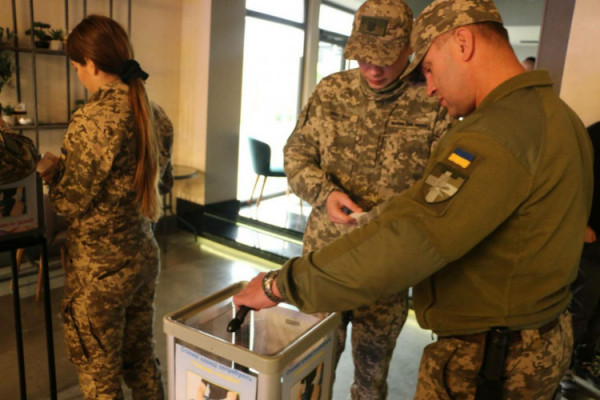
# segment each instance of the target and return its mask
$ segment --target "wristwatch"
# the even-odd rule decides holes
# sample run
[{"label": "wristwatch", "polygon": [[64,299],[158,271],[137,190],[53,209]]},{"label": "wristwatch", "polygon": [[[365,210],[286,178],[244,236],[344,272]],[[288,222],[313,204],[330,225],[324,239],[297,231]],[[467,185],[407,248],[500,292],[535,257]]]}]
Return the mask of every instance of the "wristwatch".
[{"label": "wristwatch", "polygon": [[283,302],[283,299],[275,295],[272,290],[272,285],[279,273],[279,270],[272,270],[265,275],[263,279],[262,284],[263,291],[267,298],[272,301],[276,303]]}]

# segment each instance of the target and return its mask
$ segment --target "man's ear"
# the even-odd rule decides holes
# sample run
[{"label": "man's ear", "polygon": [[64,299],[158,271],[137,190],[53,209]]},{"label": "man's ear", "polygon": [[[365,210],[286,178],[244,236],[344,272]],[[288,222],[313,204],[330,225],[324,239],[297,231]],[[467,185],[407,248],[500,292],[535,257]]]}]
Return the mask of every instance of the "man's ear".
[{"label": "man's ear", "polygon": [[467,27],[460,27],[455,30],[453,37],[456,45],[459,52],[459,57],[464,61],[468,61],[473,57],[475,48],[475,36],[472,30]]}]

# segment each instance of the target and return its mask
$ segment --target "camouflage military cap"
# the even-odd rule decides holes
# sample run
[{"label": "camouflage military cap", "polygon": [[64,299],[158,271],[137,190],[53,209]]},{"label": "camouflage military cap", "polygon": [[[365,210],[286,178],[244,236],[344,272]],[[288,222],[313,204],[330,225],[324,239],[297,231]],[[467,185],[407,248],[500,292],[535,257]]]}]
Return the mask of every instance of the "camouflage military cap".
[{"label": "camouflage military cap", "polygon": [[434,40],[443,33],[450,31],[461,26],[482,22],[497,22],[502,23],[501,17],[493,1],[491,0],[436,0],[427,6],[417,18],[415,22],[411,38],[411,44],[414,51],[414,57],[409,66],[405,71],[403,76],[410,74],[420,63]]},{"label": "camouflage military cap", "polygon": [[389,66],[397,60],[405,46],[409,43],[413,17],[410,9],[402,0],[368,0],[356,11],[351,35],[344,49],[344,58],[355,60],[379,66]]}]

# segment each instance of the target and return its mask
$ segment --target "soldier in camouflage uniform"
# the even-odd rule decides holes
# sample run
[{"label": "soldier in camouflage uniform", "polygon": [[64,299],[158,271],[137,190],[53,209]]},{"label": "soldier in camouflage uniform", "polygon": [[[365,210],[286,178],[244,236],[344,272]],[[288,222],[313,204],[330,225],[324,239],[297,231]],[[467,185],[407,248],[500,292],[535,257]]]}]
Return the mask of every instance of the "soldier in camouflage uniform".
[{"label": "soldier in camouflage uniform", "polygon": [[[297,124],[284,149],[286,175],[293,191],[313,206],[304,235],[304,252],[314,251],[356,228],[355,220],[342,211],[343,206],[354,212],[368,211],[392,196],[403,192],[421,177],[432,147],[446,131],[448,124],[445,112],[436,100],[428,97],[423,82],[398,79],[408,62],[410,51],[409,41],[412,24],[412,11],[401,0],[368,0],[357,10],[351,36],[345,48],[345,58],[358,60],[360,68],[333,74],[321,80],[300,115]],[[344,350],[348,320],[352,320],[352,350],[355,369],[354,380],[350,390],[352,399],[385,399],[387,395],[387,376],[392,353],[408,312],[407,289],[376,302],[344,313],[344,322],[338,332],[337,361]]]},{"label": "soldier in camouflage uniform", "polygon": [[[131,57],[128,38],[121,26],[107,17],[88,16],[74,29],[67,40],[67,52],[82,82],[92,94],[88,102],[74,113],[63,141],[60,160],[53,176],[44,176],[50,183],[50,198],[58,213],[65,215],[69,224],[67,240],[68,258],[63,303],[64,331],[69,358],[76,365],[81,388],[86,399],[123,399],[122,380],[131,388],[134,399],[159,400],[165,398],[159,365],[154,353],[153,332],[153,303],[159,268],[159,249],[151,229],[151,220],[157,219],[160,208],[157,179],[166,169],[170,151],[159,157],[159,143],[170,142],[168,131],[162,139],[151,129],[144,130],[142,122],[150,123],[150,116],[130,105],[132,95],[145,110],[152,109],[146,98],[143,82],[148,76]],[[148,183],[149,204],[139,197],[141,188],[136,183],[139,174],[148,174],[154,169],[155,178],[139,179]],[[159,126],[170,126],[163,111],[154,105]],[[142,148],[148,156],[145,162],[140,162]],[[147,145],[140,142],[144,131]],[[103,52],[93,52],[101,47]]]},{"label": "soldier in camouflage uniform", "polygon": [[31,174],[35,169],[38,158],[38,153],[32,141],[26,137],[9,131],[4,122],[0,121],[0,185],[6,184],[20,180]]},{"label": "soldier in camouflage uniform", "polygon": [[438,97],[451,116],[464,118],[452,126],[436,146],[425,169],[424,177],[399,196],[394,196],[376,219],[317,251],[289,261],[279,271],[254,278],[233,302],[256,309],[273,306],[281,298],[305,312],[338,311],[371,302],[413,285],[413,304],[419,325],[436,333],[438,340],[424,348],[415,400],[452,399],[480,400],[551,399],[569,363],[573,341],[570,317],[566,309],[571,297],[569,286],[576,274],[593,192],[593,153],[585,127],[575,113],[555,94],[547,70],[525,72],[509,43],[507,33],[494,3],[490,0],[434,0],[417,19],[411,40],[415,55],[405,74],[422,71],[427,81],[428,94]]},{"label": "soldier in camouflage uniform", "polygon": [[174,139],[173,126],[171,121],[164,110],[158,104],[152,103],[154,126],[154,128],[160,139],[160,146],[159,163],[161,170],[158,186],[159,193],[162,195],[169,193],[172,189],[174,182],[172,162],[172,148]]}]

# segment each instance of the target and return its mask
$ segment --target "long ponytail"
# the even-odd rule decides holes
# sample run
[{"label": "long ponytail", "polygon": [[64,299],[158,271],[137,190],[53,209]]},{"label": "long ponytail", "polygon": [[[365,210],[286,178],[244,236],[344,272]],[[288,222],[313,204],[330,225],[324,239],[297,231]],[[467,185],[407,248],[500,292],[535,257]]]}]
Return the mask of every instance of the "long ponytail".
[{"label": "long ponytail", "polygon": [[134,78],[129,81],[129,102],[133,112],[137,127],[136,132],[137,156],[137,162],[134,180],[134,186],[136,190],[136,200],[140,206],[141,213],[156,222],[161,213],[161,203],[158,191],[159,153],[159,145],[154,128],[152,112],[146,94],[143,82],[140,78]]}]

